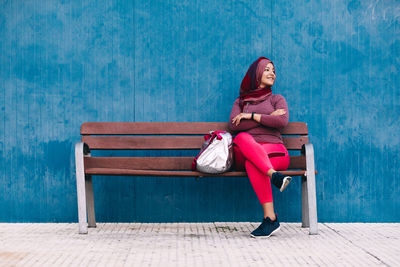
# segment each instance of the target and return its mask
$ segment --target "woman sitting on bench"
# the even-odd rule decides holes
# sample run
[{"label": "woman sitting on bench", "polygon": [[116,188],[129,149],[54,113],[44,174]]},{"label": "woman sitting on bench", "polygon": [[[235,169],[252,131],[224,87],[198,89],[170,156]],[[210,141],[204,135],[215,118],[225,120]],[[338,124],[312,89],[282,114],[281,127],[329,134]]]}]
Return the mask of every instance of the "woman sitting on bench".
[{"label": "woman sitting on bench", "polygon": [[251,237],[268,237],[272,234],[280,229],[280,224],[274,210],[271,186],[271,182],[280,189],[281,193],[287,187],[292,178],[276,171],[279,170],[286,170],[289,165],[289,154],[283,143],[279,129],[287,125],[289,116],[287,104],[283,96],[272,93],[271,88],[275,81],[275,70],[272,61],[264,57],[260,57],[251,65],[242,81],[240,89],[240,95],[234,103],[231,113],[229,122],[229,126],[232,131],[240,132],[234,140],[235,162],[235,166],[237,170],[246,170],[252,185],[262,206],[264,213],[264,218],[260,226],[251,233]]}]

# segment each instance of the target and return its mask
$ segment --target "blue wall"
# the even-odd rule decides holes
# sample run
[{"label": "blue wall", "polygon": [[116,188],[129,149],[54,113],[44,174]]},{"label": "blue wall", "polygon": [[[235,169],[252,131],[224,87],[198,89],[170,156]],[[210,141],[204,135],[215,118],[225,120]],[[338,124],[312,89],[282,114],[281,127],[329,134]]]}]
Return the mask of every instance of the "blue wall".
[{"label": "blue wall", "polygon": [[[237,96],[241,80],[251,62],[261,55],[271,58],[276,65],[277,81],[273,89],[286,97],[290,109],[291,121],[304,121],[309,124],[310,138],[316,149],[318,215],[321,222],[400,222],[399,156],[400,150],[400,5],[398,1],[253,1],[52,1],[0,1],[0,156],[0,222],[77,222],[77,211],[73,145],[80,139],[79,128],[84,121],[227,121],[233,101]],[[99,221],[258,221],[262,215],[258,201],[247,178],[173,179],[132,177],[94,177],[96,215]],[[298,179],[282,194],[274,191],[276,209],[282,221],[300,221],[300,185]]]}]

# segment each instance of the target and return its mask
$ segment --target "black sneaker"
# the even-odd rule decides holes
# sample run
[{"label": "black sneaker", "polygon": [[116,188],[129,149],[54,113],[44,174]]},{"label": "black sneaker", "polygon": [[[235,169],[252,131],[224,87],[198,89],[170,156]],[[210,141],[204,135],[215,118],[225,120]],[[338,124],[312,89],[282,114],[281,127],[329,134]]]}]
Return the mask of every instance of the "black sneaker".
[{"label": "black sneaker", "polygon": [[272,174],[271,182],[282,192],[284,191],[291,181],[292,177],[290,176],[286,176],[279,172],[276,172]]},{"label": "black sneaker", "polygon": [[253,231],[250,235],[254,238],[267,238],[271,236],[273,234],[280,230],[280,226],[277,216],[275,220],[276,221],[271,221],[271,220],[268,216],[265,220],[264,218],[263,221],[260,226]]}]

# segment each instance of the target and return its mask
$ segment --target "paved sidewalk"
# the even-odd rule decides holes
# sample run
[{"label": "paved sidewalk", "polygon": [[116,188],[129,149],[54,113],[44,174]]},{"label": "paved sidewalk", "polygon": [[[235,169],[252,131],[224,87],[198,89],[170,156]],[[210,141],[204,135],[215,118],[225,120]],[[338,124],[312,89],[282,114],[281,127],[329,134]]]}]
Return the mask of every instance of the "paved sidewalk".
[{"label": "paved sidewalk", "polygon": [[259,223],[106,223],[98,223],[97,228],[89,228],[89,235],[78,235],[78,224],[11,224],[1,223],[0,228],[0,266],[175,266],[297,266],[304,265],[327,266],[376,266],[380,265],[393,266],[400,266],[400,224],[339,224],[329,223],[319,224],[319,235],[313,236],[308,235],[308,229],[301,228],[299,223],[282,223],[280,232],[268,239],[253,239],[248,235]]}]

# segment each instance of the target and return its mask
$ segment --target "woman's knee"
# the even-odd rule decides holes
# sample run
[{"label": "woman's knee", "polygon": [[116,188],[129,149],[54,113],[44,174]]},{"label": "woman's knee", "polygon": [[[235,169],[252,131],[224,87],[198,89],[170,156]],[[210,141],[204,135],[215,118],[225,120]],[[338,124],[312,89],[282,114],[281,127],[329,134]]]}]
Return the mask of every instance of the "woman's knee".
[{"label": "woman's knee", "polygon": [[286,170],[289,166],[290,161],[290,157],[287,155],[279,157],[274,157],[270,158],[270,161],[274,169],[278,171],[282,171]]},{"label": "woman's knee", "polygon": [[242,144],[243,142],[247,142],[252,140],[253,138],[249,133],[245,132],[242,132],[237,135],[236,136],[234,140],[234,143],[238,145]]}]

